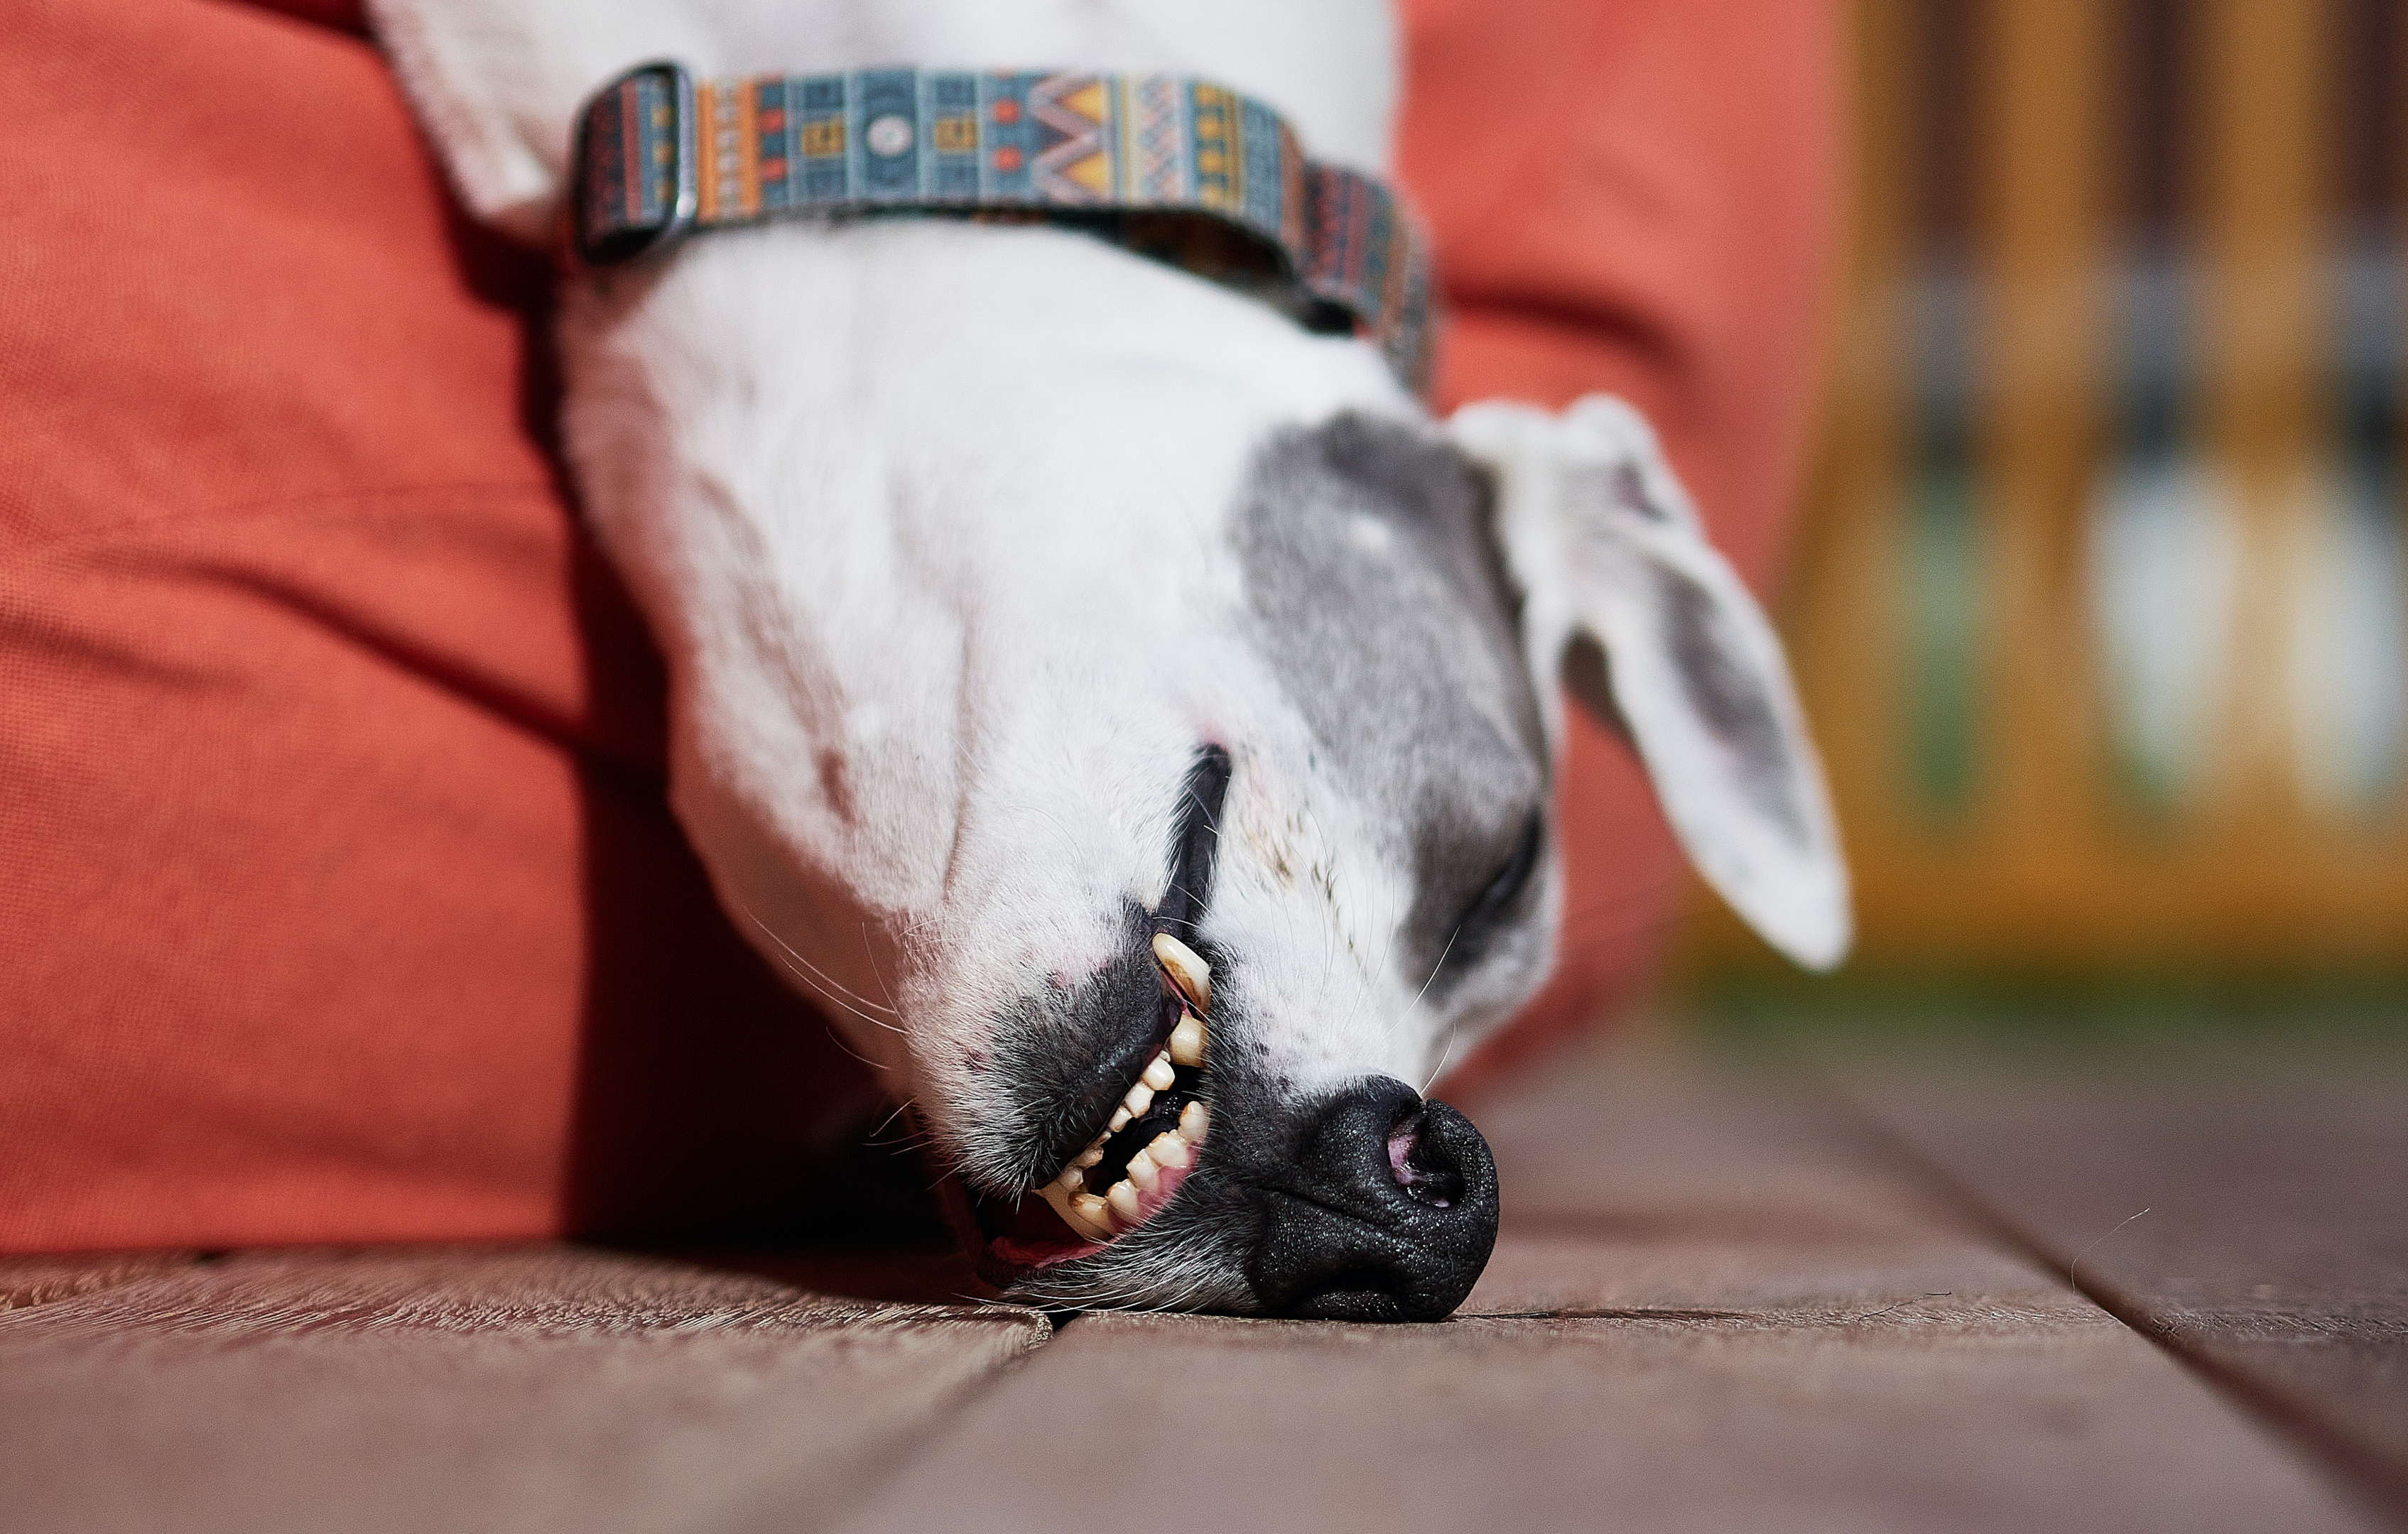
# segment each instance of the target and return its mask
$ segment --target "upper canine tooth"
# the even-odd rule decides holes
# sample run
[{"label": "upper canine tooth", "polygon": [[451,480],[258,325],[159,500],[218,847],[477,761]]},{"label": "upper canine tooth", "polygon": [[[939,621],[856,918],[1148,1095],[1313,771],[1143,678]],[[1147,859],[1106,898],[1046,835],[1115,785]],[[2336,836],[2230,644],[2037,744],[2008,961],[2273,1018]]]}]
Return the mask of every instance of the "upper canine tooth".
[{"label": "upper canine tooth", "polygon": [[1171,1062],[1177,1066],[1197,1068],[1203,1068],[1208,1036],[1205,1025],[1194,1013],[1183,1013],[1168,1039],[1168,1053]]},{"label": "upper canine tooth", "polygon": [[1189,1102],[1182,1111],[1178,1127],[1180,1135],[1193,1143],[1203,1143],[1209,1129],[1209,1109],[1201,1100]]},{"label": "upper canine tooth", "polygon": [[[1148,1111],[1153,1101],[1154,1090],[1141,1080],[1131,1087],[1123,1100],[1123,1108],[1131,1118],[1141,1115]],[[1125,1120],[1113,1126],[1115,1130],[1125,1125]]]},{"label": "upper canine tooth", "polygon": [[1144,1084],[1157,1092],[1168,1089],[1174,1084],[1175,1077],[1172,1062],[1167,1054],[1157,1056],[1145,1069],[1140,1079]]},{"label": "upper canine tooth", "polygon": [[1182,941],[1166,932],[1156,934],[1153,940],[1154,953],[1181,992],[1198,1011],[1210,1011],[1211,967]]}]

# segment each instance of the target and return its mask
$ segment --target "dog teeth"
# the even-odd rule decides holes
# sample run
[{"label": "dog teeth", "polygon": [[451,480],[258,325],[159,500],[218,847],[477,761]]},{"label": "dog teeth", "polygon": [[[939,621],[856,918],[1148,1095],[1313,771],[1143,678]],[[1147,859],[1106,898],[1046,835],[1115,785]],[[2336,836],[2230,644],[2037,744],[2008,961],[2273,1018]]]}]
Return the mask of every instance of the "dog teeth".
[{"label": "dog teeth", "polygon": [[1125,1174],[1099,1196],[1088,1187],[1089,1171],[1103,1160],[1106,1141],[1151,1110],[1158,1094],[1175,1087],[1178,1068],[1203,1069],[1209,1046],[1209,1030],[1202,1015],[1210,1011],[1211,967],[1186,944],[1166,933],[1154,936],[1153,949],[1168,978],[1187,1003],[1165,1047],[1148,1064],[1113,1111],[1103,1133],[1039,1192],[1074,1231],[1091,1240],[1107,1241],[1145,1221],[1145,1199],[1161,1192],[1166,1172],[1189,1169],[1209,1132],[1211,1111],[1200,1099],[1184,1104],[1176,1127],[1162,1132],[1130,1157]]},{"label": "dog teeth", "polygon": [[1183,1013],[1170,1035],[1168,1047],[1168,1058],[1175,1066],[1200,1069],[1204,1065],[1208,1036],[1204,1023],[1193,1013]]},{"label": "dog teeth", "polygon": [[1096,1239],[1107,1240],[1114,1232],[1110,1207],[1106,1199],[1090,1194],[1077,1196],[1069,1201],[1071,1211]]},{"label": "dog teeth", "polygon": [[1106,1201],[1111,1212],[1125,1228],[1134,1228],[1142,1219],[1139,1191],[1130,1182],[1125,1180],[1113,1184],[1107,1196]]},{"label": "dog teeth", "polygon": [[1082,1195],[1076,1196],[1065,1191],[1057,1183],[1039,1190],[1042,1197],[1075,1232],[1091,1240],[1107,1241],[1113,1235],[1104,1200]]},{"label": "dog teeth", "polygon": [[1132,1156],[1127,1168],[1126,1178],[1142,1193],[1153,1193],[1159,1187],[1160,1170],[1150,1151],[1141,1149]]},{"label": "dog teeth", "polygon": [[1209,1129],[1210,1111],[1201,1101],[1191,1101],[1183,1108],[1177,1127],[1164,1131],[1132,1155],[1124,1175],[1100,1195],[1088,1189],[1088,1170],[1102,1160],[1105,1140],[1126,1122],[1126,1106],[1115,1117],[1118,1122],[1038,1192],[1075,1233],[1091,1241],[1108,1241],[1145,1222],[1145,1200],[1160,1194],[1166,1173],[1190,1168]]},{"label": "dog teeth", "polygon": [[1168,933],[1157,933],[1153,939],[1154,953],[1176,986],[1198,1012],[1210,1012],[1211,967],[1183,942]]}]

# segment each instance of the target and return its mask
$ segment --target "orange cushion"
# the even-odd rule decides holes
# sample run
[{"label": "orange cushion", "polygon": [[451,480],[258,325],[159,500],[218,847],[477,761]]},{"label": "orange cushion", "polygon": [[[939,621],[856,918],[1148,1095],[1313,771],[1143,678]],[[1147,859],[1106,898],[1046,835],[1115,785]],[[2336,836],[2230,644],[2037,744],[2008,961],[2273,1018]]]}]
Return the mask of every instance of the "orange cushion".
[{"label": "orange cushion", "polygon": [[[730,930],[663,806],[660,667],[618,587],[579,535],[550,453],[542,267],[464,223],[347,0],[287,0],[280,13],[222,0],[33,0],[15,8],[0,70],[11,135],[0,171],[0,1250],[558,1235],[568,1231],[725,1232],[800,1216],[810,1167],[873,1102],[868,1076]],[[1531,5],[1531,35],[1497,37],[1466,0],[1413,7],[1419,59],[1407,171],[1435,219],[1460,323],[1442,364],[1448,391],[1547,397],[1613,386],[1656,409],[1679,459],[1753,574],[1766,569],[1795,452],[1828,169],[1819,7],[1722,36],[1676,1]],[[1620,748],[1584,732],[1567,787],[1576,882],[1574,961],[1541,1017],[1560,1025],[1633,975],[1672,878],[1665,839]]]},{"label": "orange cushion", "polygon": [[542,441],[551,411],[537,333],[545,270],[468,230],[444,193],[381,61],[365,39],[251,7],[197,0],[123,5],[39,0],[12,13],[0,93],[13,106],[0,193],[13,223],[0,246],[0,1248],[528,1235],[678,1222],[707,1228],[792,1206],[823,1111],[867,1098],[865,1075],[726,927],[663,806],[659,667],[620,592],[579,538]]}]

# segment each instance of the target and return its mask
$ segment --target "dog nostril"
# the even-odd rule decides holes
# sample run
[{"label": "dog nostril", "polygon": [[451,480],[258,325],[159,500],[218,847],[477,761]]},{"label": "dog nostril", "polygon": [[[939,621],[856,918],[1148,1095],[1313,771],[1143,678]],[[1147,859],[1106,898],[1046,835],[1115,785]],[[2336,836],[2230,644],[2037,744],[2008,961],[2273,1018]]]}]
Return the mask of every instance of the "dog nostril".
[{"label": "dog nostril", "polygon": [[1448,1209],[1463,1196],[1463,1176],[1454,1158],[1425,1137],[1423,1116],[1417,1114],[1389,1131],[1386,1142],[1387,1158],[1394,1182],[1411,1197],[1434,1209]]},{"label": "dog nostril", "polygon": [[1264,1226],[1249,1270],[1258,1297],[1273,1313],[1355,1320],[1436,1320],[1452,1311],[1471,1289],[1494,1247],[1498,1211],[1496,1171],[1486,1145],[1468,1119],[1443,1103],[1425,1102],[1407,1085],[1383,1077],[1340,1094],[1324,1104],[1296,1140],[1292,1165],[1262,1186]]}]

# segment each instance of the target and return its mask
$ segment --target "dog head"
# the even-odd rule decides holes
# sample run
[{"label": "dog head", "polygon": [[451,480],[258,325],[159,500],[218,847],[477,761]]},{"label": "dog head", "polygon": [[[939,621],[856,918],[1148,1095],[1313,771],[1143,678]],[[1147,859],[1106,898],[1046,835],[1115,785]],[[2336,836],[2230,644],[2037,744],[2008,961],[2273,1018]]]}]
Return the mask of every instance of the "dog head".
[{"label": "dog head", "polygon": [[1566,665],[1630,736],[1702,873],[1776,941],[1810,964],[1832,962],[1847,940],[1843,879],[1820,779],[1771,631],[1704,533],[1640,417],[1601,397],[1561,414],[1486,405],[1438,424],[1401,393],[1367,343],[1308,334],[1256,302],[1070,233],[899,223],[726,236],[660,272],[572,303],[569,440],[599,528],[642,597],[673,663],[677,807],[740,927],[826,1005],[911,1104],[997,1282],[1025,1297],[1369,1315],[1443,1314],[1476,1277],[1495,1227],[1495,1178],[1476,1132],[1420,1091],[1531,996],[1548,972],[1562,898],[1551,790]]},{"label": "dog head", "polygon": [[1496,405],[1432,422],[1360,340],[1309,334],[1266,305],[1068,231],[896,221],[711,236],[654,270],[572,289],[562,313],[570,453],[595,526],[644,607],[671,666],[674,802],[737,925],[821,1002],[914,1111],[989,1276],[1011,1295],[1053,1303],[1175,1305],[1367,1318],[1442,1316],[1470,1288],[1496,1232],[1495,1169],[1469,1123],[1421,1092],[1535,992],[1550,968],[1563,896],[1551,791],[1566,674],[1630,737],[1702,873],[1774,941],[1810,965],[1834,962],[1847,942],[1845,882],[1819,774],[1770,626],[1706,538],[1641,420],[1603,398],[1559,415]]}]

